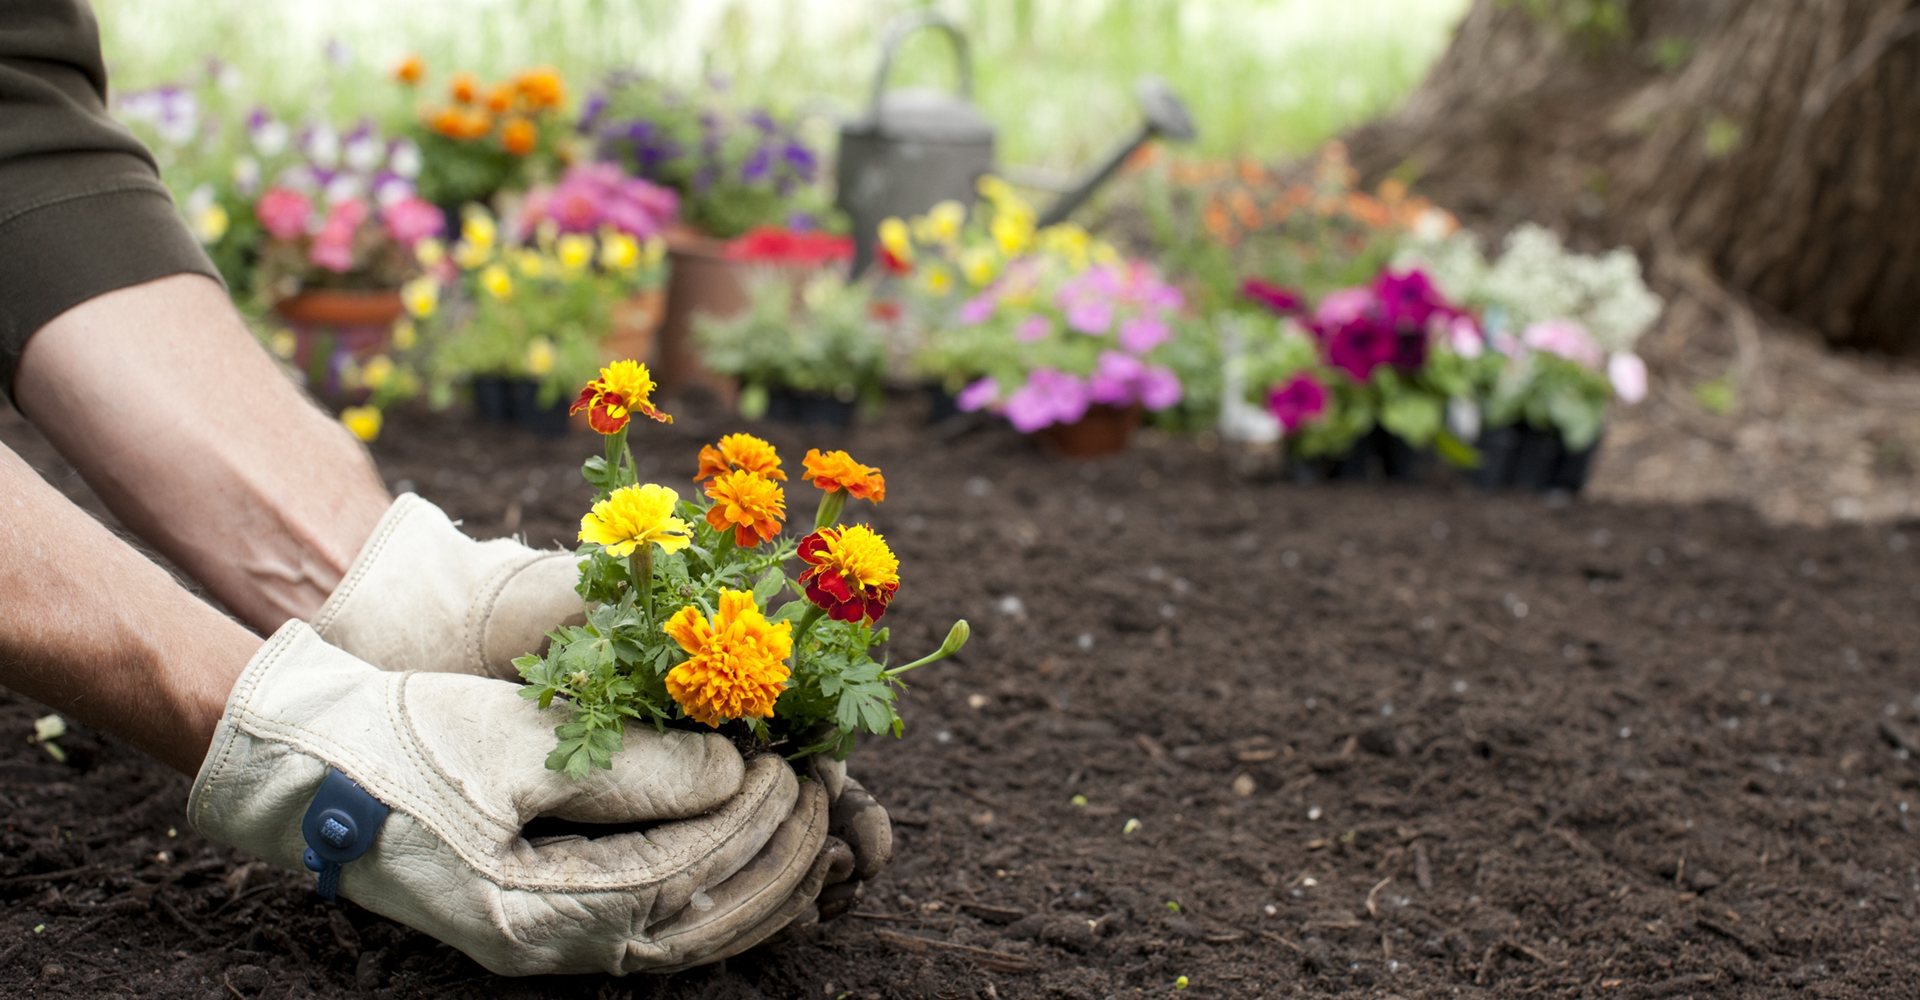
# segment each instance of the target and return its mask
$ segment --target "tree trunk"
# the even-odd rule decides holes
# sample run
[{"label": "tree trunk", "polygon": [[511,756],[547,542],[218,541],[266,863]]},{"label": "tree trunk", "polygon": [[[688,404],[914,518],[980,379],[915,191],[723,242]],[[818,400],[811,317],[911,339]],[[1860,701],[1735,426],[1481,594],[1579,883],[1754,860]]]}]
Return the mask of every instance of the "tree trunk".
[{"label": "tree trunk", "polygon": [[[1402,111],[1349,137],[1354,163],[1372,177],[1403,167],[1418,176],[1423,191],[1476,226],[1501,231],[1529,217],[1556,227],[1581,246],[1632,244],[1644,252],[1670,248],[1708,262],[1721,281],[1822,332],[1832,344],[1891,353],[1920,353],[1920,3],[1915,0],[1593,0],[1578,7],[1553,0],[1476,0],[1444,57]],[[1625,13],[1623,28],[1612,35],[1568,29],[1563,11],[1598,7]]]}]

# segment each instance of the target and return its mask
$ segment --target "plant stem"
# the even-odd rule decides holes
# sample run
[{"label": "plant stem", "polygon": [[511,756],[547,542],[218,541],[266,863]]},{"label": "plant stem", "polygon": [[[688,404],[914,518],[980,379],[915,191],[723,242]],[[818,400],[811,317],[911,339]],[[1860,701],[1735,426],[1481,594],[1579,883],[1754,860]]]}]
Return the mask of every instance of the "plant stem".
[{"label": "plant stem", "polygon": [[793,652],[796,662],[800,647],[801,640],[809,629],[824,615],[824,609],[816,605],[809,605],[794,630],[792,636]]},{"label": "plant stem", "polygon": [[885,676],[892,678],[923,665],[938,661],[959,651],[966,643],[970,637],[970,625],[963,619],[956,622],[940,648],[927,656],[900,667],[884,671]]},{"label": "plant stem", "polygon": [[604,436],[606,450],[605,459],[608,469],[615,474],[611,480],[614,490],[626,484],[625,477],[620,474],[622,456],[627,454],[626,443],[628,429],[624,427],[612,434]]},{"label": "plant stem", "polygon": [[653,601],[652,580],[653,560],[651,543],[644,543],[630,555],[630,563],[635,585],[640,590],[646,626],[650,629],[653,624]]},{"label": "plant stem", "polygon": [[816,531],[835,523],[841,515],[849,494],[843,489],[836,488],[824,494],[821,499],[816,516]]}]

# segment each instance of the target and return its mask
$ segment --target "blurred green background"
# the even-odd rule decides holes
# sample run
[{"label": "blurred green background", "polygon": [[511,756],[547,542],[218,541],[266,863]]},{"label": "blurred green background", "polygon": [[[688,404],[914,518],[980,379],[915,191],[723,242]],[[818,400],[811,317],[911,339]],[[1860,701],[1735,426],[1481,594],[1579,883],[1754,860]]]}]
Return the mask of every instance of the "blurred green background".
[{"label": "blurred green background", "polygon": [[[113,84],[123,90],[194,78],[214,56],[235,70],[226,77],[237,98],[258,101],[283,114],[373,115],[390,121],[412,112],[407,95],[384,75],[407,51],[424,55],[437,82],[456,67],[495,77],[527,64],[556,64],[582,90],[610,68],[635,68],[682,83],[720,77],[748,98],[811,115],[811,129],[825,138],[837,117],[856,113],[865,101],[884,28],[895,16],[924,4],[833,0],[443,0],[433,3],[368,0],[94,0]],[[1061,170],[1083,165],[1136,123],[1130,83],[1140,73],[1159,73],[1188,101],[1201,131],[1200,152],[1216,155],[1296,156],[1339,131],[1389,110],[1417,84],[1466,9],[1466,0],[967,0],[938,6],[963,24],[972,39],[978,102],[1000,129],[1002,162]],[[949,84],[953,62],[941,37],[923,32],[907,44],[896,77],[900,83]]]}]

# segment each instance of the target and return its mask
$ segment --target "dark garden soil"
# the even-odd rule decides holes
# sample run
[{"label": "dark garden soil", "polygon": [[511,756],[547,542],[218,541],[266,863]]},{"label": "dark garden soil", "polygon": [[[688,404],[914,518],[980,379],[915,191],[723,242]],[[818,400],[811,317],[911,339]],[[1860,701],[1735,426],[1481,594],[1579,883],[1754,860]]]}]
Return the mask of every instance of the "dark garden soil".
[{"label": "dark garden soil", "polygon": [[[795,465],[806,444],[843,445],[886,470],[891,498],[870,516],[900,552],[905,583],[889,617],[902,656],[932,648],[951,617],[970,618],[977,638],[960,658],[927,669],[905,701],[906,739],[869,742],[851,767],[894,812],[898,857],[849,919],[711,968],[665,978],[500,980],[436,942],[350,905],[321,904],[307,876],[268,869],[189,832],[182,816],[188,781],[104,736],[70,736],[76,766],[58,765],[25,740],[40,706],[0,693],[0,996],[383,997],[1097,997],[1138,995],[1259,996],[1888,997],[1920,993],[1920,837],[1908,805],[1920,799],[1920,528],[1780,529],[1733,507],[1640,507],[1478,494],[1456,486],[1242,485],[1191,441],[1146,441],[1125,456],[1080,464],[1044,458],[1003,429],[948,438],[901,421],[850,433],[762,427]],[[399,415],[375,450],[390,484],[419,491],[483,536],[518,530],[540,544],[570,536],[588,493],[574,471],[595,440],[552,443],[447,417]],[[699,444],[737,425],[691,412],[637,442],[664,482],[686,482]],[[19,418],[5,416],[0,436],[75,496],[85,492]]]}]

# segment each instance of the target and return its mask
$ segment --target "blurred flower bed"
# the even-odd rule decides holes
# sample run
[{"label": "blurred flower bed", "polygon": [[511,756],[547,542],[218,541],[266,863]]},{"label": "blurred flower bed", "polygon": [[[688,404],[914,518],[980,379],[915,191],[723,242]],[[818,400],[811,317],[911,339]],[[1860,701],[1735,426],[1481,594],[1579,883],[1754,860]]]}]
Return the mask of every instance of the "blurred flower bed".
[{"label": "blurred flower bed", "polygon": [[[746,416],[845,422],[882,407],[889,391],[916,387],[935,396],[934,414],[983,413],[1058,446],[1072,429],[1105,422],[1104,447],[1122,446],[1135,424],[1215,434],[1250,462],[1300,477],[1402,475],[1431,457],[1471,470],[1488,485],[1577,485],[1613,404],[1637,402],[1647,387],[1635,343],[1662,310],[1630,252],[1578,255],[1540,227],[1520,227],[1492,252],[1397,178],[1362,191],[1337,142],[1303,165],[1182,159],[1148,148],[1107,201],[1127,204],[1133,224],[1091,232],[1071,223],[1038,228],[1038,210],[1004,179],[983,177],[974,196],[879,225],[879,267],[850,276],[851,246],[826,186],[825,151],[809,146],[794,115],[735,102],[724,84],[678,89],[636,72],[580,84],[553,67],[531,67],[492,81],[407,58],[388,71],[389,104],[340,121],[309,109],[254,106],[230,69],[211,61],[194,82],[119,95],[114,110],[154,149],[179,206],[270,349],[364,436],[377,433],[380,409],[419,394],[436,406],[507,390],[545,420],[612,356],[650,357],[675,248],[694,238],[719,247],[739,308],[693,318],[692,338],[703,368],[730,382]],[[1515,472],[1525,448],[1550,447],[1554,474]]]}]

